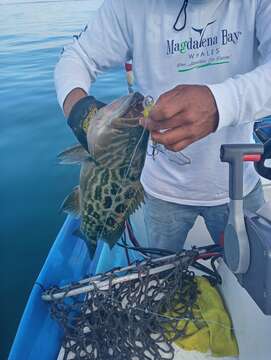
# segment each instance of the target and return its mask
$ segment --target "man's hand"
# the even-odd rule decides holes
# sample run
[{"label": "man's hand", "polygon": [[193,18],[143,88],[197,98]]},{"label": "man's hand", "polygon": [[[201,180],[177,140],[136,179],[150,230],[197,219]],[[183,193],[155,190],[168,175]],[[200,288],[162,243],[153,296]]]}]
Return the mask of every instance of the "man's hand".
[{"label": "man's hand", "polygon": [[64,102],[63,107],[65,117],[68,118],[73,107],[79,100],[87,96],[86,92],[80,88],[75,88],[68,94]]},{"label": "man's hand", "polygon": [[149,118],[145,119],[141,119],[141,125],[150,130],[152,139],[156,142],[165,145],[168,149],[176,152],[184,149],[189,145],[213,132],[217,129],[219,118],[218,111],[214,97],[208,87],[197,85],[185,85],[178,86],[160,96],[154,107],[150,113]]},{"label": "man's hand", "polygon": [[102,107],[107,105],[97,100],[92,96],[88,96],[82,89],[76,88],[69,93],[64,103],[64,113],[67,118],[67,122],[80,144],[88,151],[87,133],[91,120],[95,115],[98,110]]}]

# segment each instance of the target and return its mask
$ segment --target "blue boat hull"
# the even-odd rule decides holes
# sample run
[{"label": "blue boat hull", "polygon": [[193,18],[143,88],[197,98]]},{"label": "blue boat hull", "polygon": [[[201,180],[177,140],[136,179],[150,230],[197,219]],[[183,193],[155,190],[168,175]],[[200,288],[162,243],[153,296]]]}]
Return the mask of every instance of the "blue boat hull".
[{"label": "blue boat hull", "polygon": [[[63,334],[59,325],[50,317],[49,304],[45,303],[41,298],[43,290],[55,285],[59,286],[80,280],[81,278],[94,273],[106,271],[116,266],[123,266],[127,264],[127,259],[124,250],[116,245],[112,250],[105,242],[99,242],[93,261],[90,259],[87,248],[84,241],[73,234],[75,230],[79,228],[79,220],[73,218],[68,216],[53,245],[37,280],[34,285],[24,312],[9,356],[9,360],[49,360],[56,359],[60,350]],[[132,261],[138,258],[138,254],[132,251],[129,255]]]}]

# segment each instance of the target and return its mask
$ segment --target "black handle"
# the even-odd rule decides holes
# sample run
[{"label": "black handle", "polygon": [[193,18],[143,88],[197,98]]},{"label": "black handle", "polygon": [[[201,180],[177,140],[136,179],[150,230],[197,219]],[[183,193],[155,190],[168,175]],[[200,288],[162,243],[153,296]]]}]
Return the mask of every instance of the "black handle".
[{"label": "black handle", "polygon": [[270,139],[264,143],[264,152],[262,157],[260,161],[256,163],[255,164],[255,168],[258,173],[263,177],[269,180],[271,180],[271,167],[267,167],[265,166],[265,162],[267,159],[271,159],[271,139]]},{"label": "black handle", "polygon": [[262,144],[227,144],[221,146],[221,150],[220,157],[222,162],[228,162],[230,167],[229,180],[230,181],[229,186],[229,195],[232,200],[243,200],[243,165],[244,157],[248,155],[260,155],[264,153],[264,148]]},{"label": "black handle", "polygon": [[257,127],[255,123],[255,128],[254,130],[256,135],[260,141],[261,142],[264,144],[265,143],[270,139],[271,128],[271,124],[265,125],[261,125],[261,121]]}]

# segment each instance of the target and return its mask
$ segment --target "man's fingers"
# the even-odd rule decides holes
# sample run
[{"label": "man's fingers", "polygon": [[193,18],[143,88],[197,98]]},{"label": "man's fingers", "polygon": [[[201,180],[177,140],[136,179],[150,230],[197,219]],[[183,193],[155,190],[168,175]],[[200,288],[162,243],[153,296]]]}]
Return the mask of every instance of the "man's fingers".
[{"label": "man's fingers", "polygon": [[172,145],[166,146],[167,149],[172,151],[174,152],[178,152],[183,150],[188,146],[192,144],[193,140],[190,138],[188,139],[187,139]]},{"label": "man's fingers", "polygon": [[156,104],[150,113],[149,118],[143,120],[143,126],[150,130],[152,138],[155,142],[162,144],[173,151],[177,151],[210,134],[216,130],[219,116],[215,100],[211,92],[206,86],[194,85],[187,85],[185,86],[179,86],[160,96]]},{"label": "man's fingers", "polygon": [[184,101],[182,105],[181,93],[180,95],[180,88],[177,92],[177,88],[174,89],[160,96],[150,113],[150,118],[155,121],[163,121],[171,118],[186,109],[186,104]]},{"label": "man's fingers", "polygon": [[183,125],[186,125],[188,122],[182,114],[177,114],[171,118],[163,121],[158,121],[154,120],[150,117],[148,118],[144,118],[140,119],[140,124],[144,127],[150,131],[157,131],[162,130],[173,129],[177,127],[180,127],[180,119],[182,119],[181,121]]},{"label": "man's fingers", "polygon": [[177,143],[182,142],[185,140],[191,139],[192,141],[192,137],[190,133],[190,126],[182,126],[177,128],[168,130],[164,132],[162,132],[156,131],[152,132],[151,136],[153,140],[154,141],[164,145],[167,146],[173,145]]}]

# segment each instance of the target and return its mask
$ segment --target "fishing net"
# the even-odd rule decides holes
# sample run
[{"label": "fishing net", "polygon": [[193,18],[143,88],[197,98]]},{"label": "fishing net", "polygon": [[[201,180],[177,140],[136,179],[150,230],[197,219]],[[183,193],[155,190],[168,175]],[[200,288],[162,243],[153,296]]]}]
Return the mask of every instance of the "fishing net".
[{"label": "fishing net", "polygon": [[[193,272],[189,270],[190,265],[194,264],[199,252],[192,250],[178,254],[139,261],[127,267],[115,269],[106,273],[85,279],[77,283],[61,288],[52,288],[43,293],[43,299],[50,302],[51,316],[60,323],[64,331],[63,348],[63,359],[134,360],[165,359],[174,359],[174,353],[173,342],[184,335],[187,324],[193,317],[192,307],[197,298],[197,287]],[[167,317],[166,313],[174,309],[175,318]],[[180,329],[180,319],[186,320]]]}]

